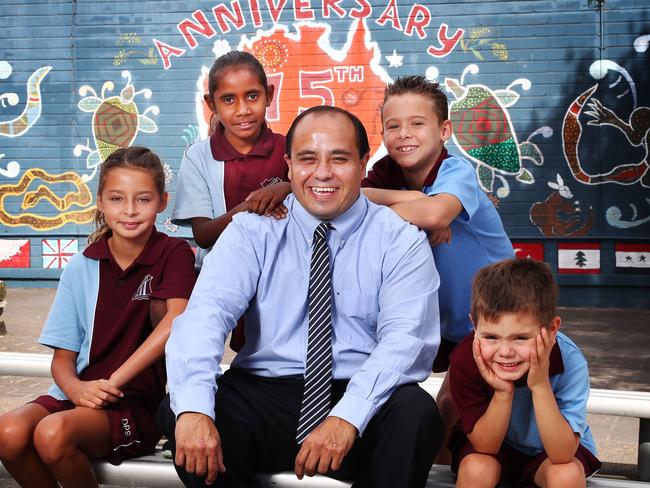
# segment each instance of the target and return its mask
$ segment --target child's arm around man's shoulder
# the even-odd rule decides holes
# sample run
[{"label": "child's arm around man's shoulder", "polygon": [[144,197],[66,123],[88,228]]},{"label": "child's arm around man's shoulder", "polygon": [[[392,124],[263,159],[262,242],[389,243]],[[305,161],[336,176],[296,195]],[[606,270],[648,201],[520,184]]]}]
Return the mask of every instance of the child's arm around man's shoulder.
[{"label": "child's arm around man's shoulder", "polygon": [[454,219],[460,214],[463,209],[461,202],[453,195],[445,193],[428,196],[420,192],[411,190],[388,190],[373,188],[364,188],[363,192],[366,197],[374,203],[388,206],[406,221],[428,232],[431,245],[451,242],[451,234],[449,227]]},{"label": "child's arm around man's shoulder", "polygon": [[[375,203],[389,206],[405,220],[429,232],[430,241],[432,245],[451,242],[451,233],[449,228],[452,223],[465,209],[470,216],[477,205],[476,198],[478,187],[471,165],[463,161],[459,162],[454,158],[443,159],[435,179],[428,187],[426,181],[418,181],[417,188],[422,188],[424,192],[411,190],[384,190],[389,183],[382,176],[384,169],[380,167],[377,176],[372,171],[364,181],[367,185],[375,188],[364,188],[364,194]],[[415,182],[408,187],[414,188]],[[464,207],[469,204],[469,208]]]}]

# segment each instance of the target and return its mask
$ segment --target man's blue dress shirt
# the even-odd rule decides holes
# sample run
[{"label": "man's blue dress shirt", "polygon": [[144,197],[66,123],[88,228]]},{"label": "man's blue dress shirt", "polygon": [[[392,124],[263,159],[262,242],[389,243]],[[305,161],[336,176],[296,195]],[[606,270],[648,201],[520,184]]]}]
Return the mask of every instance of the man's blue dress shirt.
[{"label": "man's blue dress shirt", "polygon": [[[307,212],[292,194],[284,202],[289,211],[285,219],[279,220],[248,213],[236,214],[207,257],[185,312],[175,319],[166,348],[166,356],[171,406],[176,415],[189,411],[202,413],[214,418],[214,405],[221,360],[227,336],[243,313],[246,325],[246,344],[230,365],[256,375],[271,377],[303,375],[307,349],[308,323],[308,286],[313,233],[321,221]],[[330,222],[333,227],[328,236],[332,277],[333,379],[350,379],[346,392],[329,414],[352,423],[362,434],[367,424],[398,386],[427,379],[440,342],[438,299],[439,278],[425,234],[404,221],[388,208],[374,205],[361,195],[350,208]]]}]

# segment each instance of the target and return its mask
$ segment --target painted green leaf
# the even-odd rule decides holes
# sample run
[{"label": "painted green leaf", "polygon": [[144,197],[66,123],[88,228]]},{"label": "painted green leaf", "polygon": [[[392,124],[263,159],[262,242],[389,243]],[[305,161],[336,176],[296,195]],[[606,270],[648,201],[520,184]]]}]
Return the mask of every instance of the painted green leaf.
[{"label": "painted green leaf", "polygon": [[541,165],[543,162],[543,156],[537,145],[533,143],[527,141],[520,144],[521,159],[527,159],[533,161],[537,165]]},{"label": "painted green leaf", "polygon": [[476,169],[477,169],[477,175],[479,184],[485,192],[490,193],[493,191],[494,175],[494,171],[490,168],[483,164],[479,164]]},{"label": "painted green leaf", "polygon": [[507,108],[515,104],[519,100],[520,96],[518,93],[512,90],[503,89],[501,90],[495,90],[494,93],[503,106]]},{"label": "painted green leaf", "polygon": [[531,184],[535,182],[533,175],[527,169],[523,168],[520,174],[516,177],[517,181],[519,181],[526,184]]},{"label": "painted green leaf", "polygon": [[102,99],[95,97],[86,97],[81,100],[78,104],[78,108],[83,111],[88,112],[94,112],[97,108],[102,102]]},{"label": "painted green leaf", "polygon": [[138,116],[139,125],[138,130],[145,133],[153,133],[157,132],[158,128],[156,124],[153,120],[148,117],[143,115]]}]

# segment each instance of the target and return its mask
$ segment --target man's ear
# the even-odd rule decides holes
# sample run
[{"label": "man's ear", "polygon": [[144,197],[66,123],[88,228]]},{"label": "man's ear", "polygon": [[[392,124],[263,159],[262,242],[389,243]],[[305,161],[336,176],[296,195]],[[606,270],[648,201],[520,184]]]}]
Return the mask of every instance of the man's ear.
[{"label": "man's ear", "polygon": [[289,181],[291,181],[292,169],[292,164],[290,159],[288,155],[286,154],[285,153],[284,158],[286,163],[288,167],[288,177]]},{"label": "man's ear", "polygon": [[367,165],[370,158],[370,153],[369,151],[366,155],[361,158],[361,176],[363,179],[366,175],[367,171]]}]

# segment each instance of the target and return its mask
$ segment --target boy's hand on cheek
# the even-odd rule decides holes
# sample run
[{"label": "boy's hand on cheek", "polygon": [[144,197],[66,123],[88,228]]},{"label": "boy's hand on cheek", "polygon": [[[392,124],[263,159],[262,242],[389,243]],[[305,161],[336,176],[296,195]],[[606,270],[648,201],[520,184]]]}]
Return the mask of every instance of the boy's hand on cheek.
[{"label": "boy's hand on cheek", "polygon": [[490,367],[486,364],[481,352],[480,342],[478,338],[475,337],[473,341],[473,356],[482,377],[496,392],[505,393],[510,393],[514,392],[514,382],[506,381],[498,377]]},{"label": "boy's hand on cheek", "polygon": [[535,337],[535,347],[531,353],[530,362],[530,367],[527,381],[528,387],[532,390],[536,387],[547,384],[549,384],[549,370],[550,354],[556,341],[555,336],[549,332],[546,327],[541,327],[540,334]]}]

